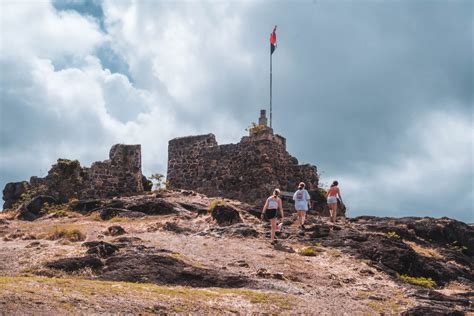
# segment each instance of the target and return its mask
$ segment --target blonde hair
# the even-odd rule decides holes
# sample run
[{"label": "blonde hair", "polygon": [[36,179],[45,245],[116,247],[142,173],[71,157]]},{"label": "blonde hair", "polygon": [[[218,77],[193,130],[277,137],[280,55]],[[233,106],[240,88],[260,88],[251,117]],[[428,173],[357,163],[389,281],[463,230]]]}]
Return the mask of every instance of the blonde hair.
[{"label": "blonde hair", "polygon": [[278,188],[274,188],[276,189],[273,191],[273,196],[276,197],[280,195],[280,190]]},{"label": "blonde hair", "polygon": [[305,187],[305,183],[304,182],[300,182],[298,187],[300,188],[298,189],[304,189]]}]

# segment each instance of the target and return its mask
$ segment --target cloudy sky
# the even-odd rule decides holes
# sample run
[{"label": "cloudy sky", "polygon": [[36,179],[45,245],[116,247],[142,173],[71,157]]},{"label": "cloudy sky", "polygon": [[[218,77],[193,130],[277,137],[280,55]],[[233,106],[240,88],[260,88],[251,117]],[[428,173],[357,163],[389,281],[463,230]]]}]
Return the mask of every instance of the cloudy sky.
[{"label": "cloudy sky", "polygon": [[323,185],[337,178],[351,216],[366,214],[389,216],[447,216],[474,223],[473,30],[473,1],[420,0],[416,1],[325,1],[321,0],[275,1],[112,1],[105,0],[33,1],[1,0],[0,72],[1,132],[0,184],[27,179],[32,175],[44,176],[57,158],[79,159],[83,165],[107,158],[109,148],[116,143],[142,143],[144,173],[166,172],[167,142],[174,137],[213,132],[220,143],[237,142],[262,108],[268,107],[269,83],[269,36],[274,24],[278,25],[278,47],[273,56],[274,129],[287,138],[289,152],[301,161],[317,165]]}]

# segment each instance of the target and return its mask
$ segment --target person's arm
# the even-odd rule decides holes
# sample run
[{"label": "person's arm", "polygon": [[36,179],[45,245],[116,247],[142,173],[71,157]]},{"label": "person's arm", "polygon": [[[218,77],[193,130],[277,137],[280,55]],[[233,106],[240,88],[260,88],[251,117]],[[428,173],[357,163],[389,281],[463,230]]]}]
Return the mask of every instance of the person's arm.
[{"label": "person's arm", "polygon": [[311,209],[311,198],[308,191],[306,191],[307,196],[308,208],[309,209]]},{"label": "person's arm", "polygon": [[278,204],[279,202],[279,207],[281,214],[281,220],[283,223],[284,215],[282,204],[282,200],[279,198]]},{"label": "person's arm", "polygon": [[268,199],[267,199],[264,206],[262,210],[261,217],[262,220],[263,218],[265,213],[268,207]]},{"label": "person's arm", "polygon": [[337,192],[339,196],[340,201],[342,202],[342,198],[341,193],[339,188],[337,188]]}]

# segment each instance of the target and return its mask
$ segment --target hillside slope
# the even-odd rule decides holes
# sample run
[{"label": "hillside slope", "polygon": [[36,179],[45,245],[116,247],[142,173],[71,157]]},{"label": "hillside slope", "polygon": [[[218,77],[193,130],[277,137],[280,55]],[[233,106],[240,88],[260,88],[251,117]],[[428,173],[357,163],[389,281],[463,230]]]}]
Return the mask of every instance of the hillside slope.
[{"label": "hillside slope", "polygon": [[33,221],[12,219],[26,214],[10,213],[0,214],[0,310],[10,313],[156,313],[168,312],[173,313],[203,312],[337,314],[401,314],[414,315],[432,312],[451,314],[473,311],[473,274],[474,228],[451,219],[361,217],[331,225],[323,218],[309,214],[306,230],[302,231],[297,227],[295,215],[287,209],[284,230],[277,245],[269,243],[269,225],[258,220],[258,209],[237,201],[225,200],[219,211],[207,212],[212,199],[190,191],[171,190],[112,200],[74,201],[66,205],[40,207],[39,218]]}]

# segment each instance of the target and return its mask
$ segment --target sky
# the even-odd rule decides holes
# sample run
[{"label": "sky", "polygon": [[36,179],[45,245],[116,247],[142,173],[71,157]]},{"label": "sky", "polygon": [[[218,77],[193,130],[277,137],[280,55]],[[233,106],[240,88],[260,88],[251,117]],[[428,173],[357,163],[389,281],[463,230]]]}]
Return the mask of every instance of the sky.
[{"label": "sky", "polygon": [[9,182],[28,180],[31,175],[44,176],[57,158],[79,159],[82,165],[107,159],[110,147],[115,143],[142,144],[143,174],[166,173],[168,140],[181,136],[214,133],[221,144],[238,142],[251,122],[257,121],[259,110],[269,106],[269,38],[273,25],[277,25],[277,48],[273,56],[273,125],[275,132],[287,138],[288,151],[302,162],[317,165],[322,187],[337,179],[350,217],[366,214],[381,216],[445,216],[474,223],[474,127],[473,2],[456,0],[352,1],[307,0],[287,1],[117,1],[102,0],[31,1],[1,0],[0,39],[0,188]]}]

